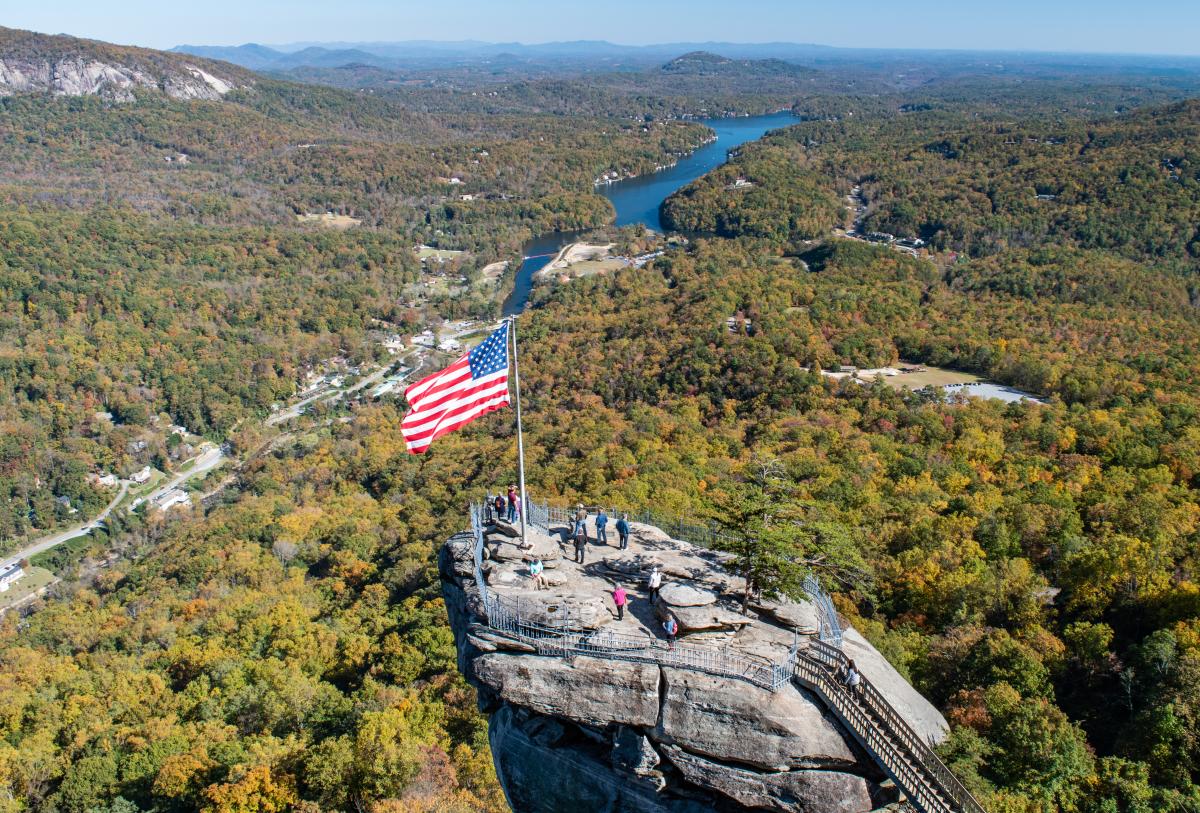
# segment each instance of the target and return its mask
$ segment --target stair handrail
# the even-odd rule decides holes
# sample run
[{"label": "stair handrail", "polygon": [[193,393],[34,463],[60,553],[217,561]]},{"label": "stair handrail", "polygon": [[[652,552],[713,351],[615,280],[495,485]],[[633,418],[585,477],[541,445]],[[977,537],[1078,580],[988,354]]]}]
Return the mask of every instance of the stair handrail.
[{"label": "stair handrail", "polygon": [[[851,690],[834,681],[834,685],[843,693],[848,693],[856,703],[860,701],[882,721],[891,743],[901,745],[936,782],[938,789],[952,800],[956,806],[948,809],[964,811],[964,813],[985,813],[984,809],[953,772],[946,766],[927,741],[918,734],[862,672],[857,689]],[[849,658],[839,649],[820,641],[812,641],[805,653],[806,658],[819,664],[826,673],[835,675],[849,665]]]},{"label": "stair handrail", "polygon": [[[804,650],[794,644],[782,664],[710,648],[677,645],[666,649],[654,639],[586,629],[567,616],[560,626],[549,626],[523,618],[519,605],[489,589],[482,572],[486,512],[482,505],[471,506],[474,574],[488,626],[534,646],[539,653],[567,657],[582,655],[617,660],[644,662],[742,679],[773,691],[791,680],[816,693],[918,809],[926,813],[987,813],[925,740],[916,732],[862,673],[857,689],[851,690],[835,678],[850,662],[840,647],[840,627],[837,643],[812,639]],[[546,507],[549,520],[560,510],[565,522],[568,510]]]}]

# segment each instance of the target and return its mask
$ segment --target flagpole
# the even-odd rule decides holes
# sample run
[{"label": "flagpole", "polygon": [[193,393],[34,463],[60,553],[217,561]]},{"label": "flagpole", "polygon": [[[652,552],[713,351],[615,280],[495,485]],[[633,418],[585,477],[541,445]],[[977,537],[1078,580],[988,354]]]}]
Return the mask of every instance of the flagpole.
[{"label": "flagpole", "polygon": [[519,477],[519,495],[521,532],[522,542],[528,544],[526,524],[529,504],[526,493],[521,406],[519,368],[517,350],[516,315],[509,316],[510,331],[512,336],[514,381],[516,397],[516,414],[518,457]]}]

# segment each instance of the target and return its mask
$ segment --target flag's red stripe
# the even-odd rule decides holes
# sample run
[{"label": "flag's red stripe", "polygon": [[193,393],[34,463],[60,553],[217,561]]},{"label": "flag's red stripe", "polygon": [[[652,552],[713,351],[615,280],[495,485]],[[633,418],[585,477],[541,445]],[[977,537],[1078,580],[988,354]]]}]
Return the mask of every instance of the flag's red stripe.
[{"label": "flag's red stripe", "polygon": [[410,453],[417,454],[426,450],[436,438],[460,428],[480,416],[502,408],[507,405],[509,401],[506,393],[503,397],[477,405],[472,413],[463,416],[453,423],[442,426],[433,434],[429,438],[417,441],[409,441],[407,445]]},{"label": "flag's red stripe", "polygon": [[419,417],[436,412],[442,408],[449,408],[452,403],[501,382],[507,385],[507,370],[477,379],[466,377],[451,388],[445,388],[436,393],[420,398],[415,402],[410,402],[410,412],[405,418],[405,423],[409,423],[410,418]]},{"label": "flag's red stripe", "polygon": [[501,382],[499,386],[482,393],[468,401],[463,402],[432,416],[418,424],[402,425],[402,433],[407,440],[417,439],[434,432],[448,420],[452,420],[481,403],[498,398],[508,399],[507,382]]},{"label": "flag's red stripe", "polygon": [[436,420],[425,425],[421,429],[401,431],[407,441],[417,441],[438,434],[443,426],[455,422],[463,416],[478,408],[480,404],[501,403],[508,403],[508,392],[493,394],[489,397],[480,398],[453,411],[449,411],[439,416]]},{"label": "flag's red stripe", "polygon": [[458,373],[465,367],[469,370],[468,356],[463,356],[448,367],[429,376],[411,385],[405,392],[405,398],[411,403],[425,395],[431,389],[441,382],[451,378],[456,379],[460,377]]},{"label": "flag's red stripe", "polygon": [[423,392],[409,401],[413,407],[419,407],[437,398],[439,394],[451,389],[471,380],[471,372],[468,366],[457,369],[451,368],[444,372],[439,380]]}]

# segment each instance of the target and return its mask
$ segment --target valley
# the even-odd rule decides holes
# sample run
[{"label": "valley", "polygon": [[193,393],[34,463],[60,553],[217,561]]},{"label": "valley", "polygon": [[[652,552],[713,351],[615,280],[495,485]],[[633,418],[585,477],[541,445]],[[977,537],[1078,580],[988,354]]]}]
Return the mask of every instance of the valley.
[{"label": "valley", "polygon": [[[0,550],[23,569],[0,624],[0,810],[77,813],[306,811],[505,813],[504,782],[521,782],[520,813],[540,813],[538,784],[571,772],[539,763],[557,753],[614,780],[554,783],[554,806],[624,798],[692,811],[901,809],[898,789],[831,706],[857,713],[814,656],[828,646],[863,660],[865,675],[937,728],[935,760],[946,788],[994,813],[1184,813],[1200,805],[1200,328],[1200,67],[1193,58],[900,51],[807,46],[407,45],[150,49],[0,29]],[[404,389],[484,341],[502,316],[518,315],[525,486],[547,515],[535,538],[553,584],[587,620],[569,660],[505,632],[503,615],[464,598],[490,577],[490,592],[558,605],[532,586],[529,554],[496,522],[486,531],[487,565],[462,543],[468,508],[519,480],[514,412],[502,409],[442,437],[422,456],[406,453]],[[777,670],[742,693],[673,658],[679,652],[763,653]],[[608,670],[587,642],[601,627],[655,641]],[[641,516],[630,551],[596,543],[599,506]],[[812,716],[823,742],[804,751],[793,720],[772,729],[773,700]],[[587,562],[573,563],[566,506],[584,505]],[[577,678],[585,699],[539,698],[517,673],[559,688]],[[669,568],[667,598],[653,596],[642,574],[652,559]],[[630,618],[609,607],[616,584],[629,587]],[[820,637],[832,617],[851,643]]]}]

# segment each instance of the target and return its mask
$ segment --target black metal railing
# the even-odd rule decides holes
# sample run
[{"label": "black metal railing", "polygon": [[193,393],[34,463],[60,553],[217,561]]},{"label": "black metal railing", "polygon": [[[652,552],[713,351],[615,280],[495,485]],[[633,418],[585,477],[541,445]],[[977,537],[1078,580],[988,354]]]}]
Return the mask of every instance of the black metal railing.
[{"label": "black metal railing", "polygon": [[[724,533],[715,524],[706,526],[686,521],[682,517],[665,515],[649,510],[639,512],[604,507],[610,521],[627,514],[631,521],[653,526],[670,534],[673,538],[707,549],[718,549],[735,541],[734,537]],[[803,581],[803,588],[818,611],[820,640],[840,648],[843,643],[843,634],[837,613],[829,596],[816,578],[810,575]],[[570,525],[574,520],[574,511],[568,507],[550,505],[547,501],[540,504],[527,499],[527,520],[536,527],[548,532],[551,524]]]},{"label": "black metal railing", "polygon": [[648,663],[703,672],[719,676],[745,680],[773,692],[791,679],[791,660],[795,651],[781,664],[764,658],[712,648],[670,644],[646,635],[633,635],[604,630],[587,629],[565,610],[557,617],[547,617],[542,606],[532,613],[523,610],[519,599],[500,595],[489,588],[483,575],[483,529],[486,522],[486,512],[480,505],[471,509],[475,579],[489,626],[497,631],[511,635],[535,647],[540,654],[568,657],[579,655]]},{"label": "black metal railing", "polygon": [[[648,663],[738,679],[775,691],[790,680],[815,693],[905,795],[908,802],[923,813],[987,813],[934,751],[864,675],[854,688],[841,680],[850,662],[841,649],[841,628],[836,626],[836,644],[822,636],[801,650],[796,642],[782,663],[712,648],[665,644],[651,637],[585,628],[567,612],[548,618],[540,606],[536,622],[523,613],[519,599],[502,596],[489,589],[483,574],[484,528],[488,514],[482,506],[471,507],[475,580],[489,628],[533,647],[539,654],[567,658],[579,656]],[[530,503],[527,518],[547,531],[551,522],[570,522],[574,517],[568,509]],[[818,585],[805,587],[828,600]],[[831,602],[821,615],[829,614],[837,622]]]}]

